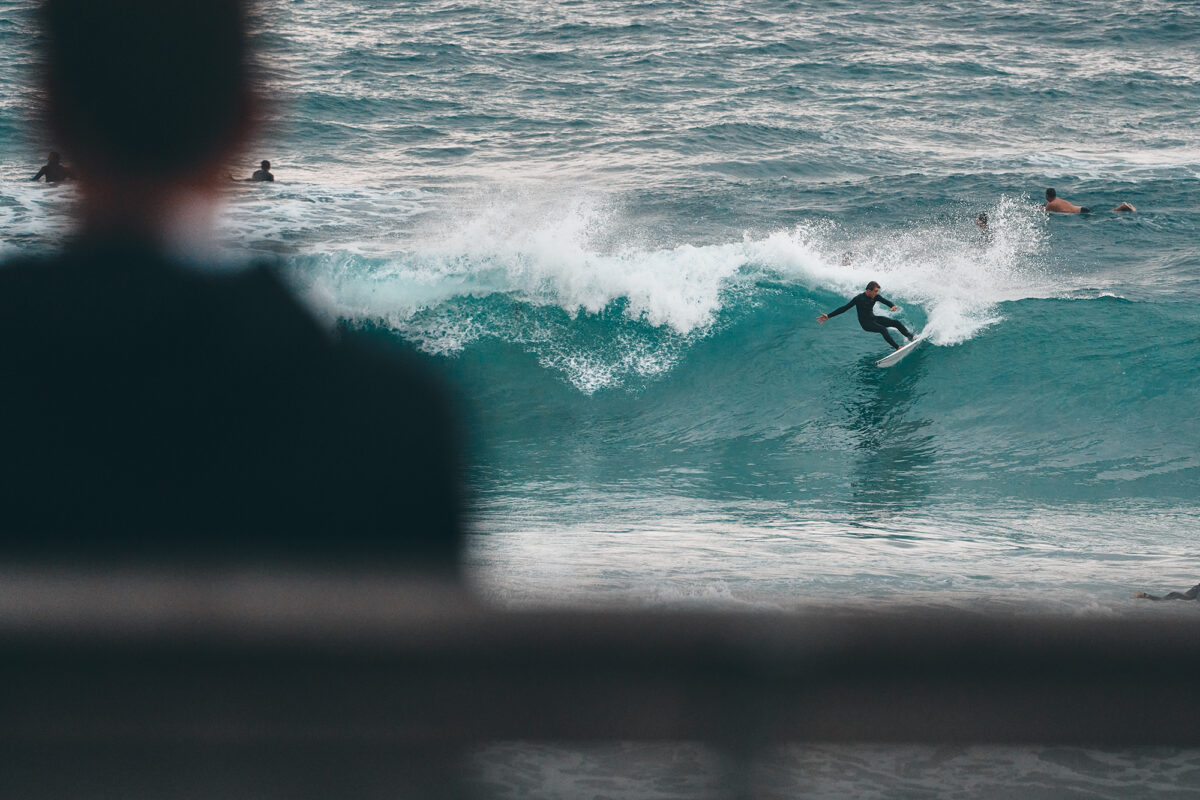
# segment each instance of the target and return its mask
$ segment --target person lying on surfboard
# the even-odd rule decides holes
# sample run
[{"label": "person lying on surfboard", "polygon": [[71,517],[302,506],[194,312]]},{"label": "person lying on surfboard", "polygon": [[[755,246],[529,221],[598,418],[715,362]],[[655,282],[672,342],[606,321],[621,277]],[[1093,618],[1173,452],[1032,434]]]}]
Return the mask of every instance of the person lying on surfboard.
[{"label": "person lying on surfboard", "polygon": [[864,292],[858,295],[845,305],[827,314],[823,313],[818,317],[819,324],[848,310],[853,306],[857,308],[858,318],[861,327],[867,332],[879,332],[893,349],[901,348],[888,333],[888,328],[895,328],[911,342],[914,338],[913,334],[900,322],[891,318],[873,315],[873,307],[878,302],[882,302],[894,312],[899,308],[886,298],[879,296],[880,286],[876,281],[870,281]]},{"label": "person lying on surfboard", "polygon": [[[1061,213],[1077,213],[1088,214],[1092,213],[1092,209],[1075,205],[1058,196],[1055,189],[1047,188],[1045,192],[1046,202],[1044,210],[1048,212]],[[1127,202],[1123,202],[1111,210],[1114,212],[1136,212],[1136,208]]]},{"label": "person lying on surfboard", "polygon": [[1151,595],[1142,590],[1133,595],[1135,599],[1148,599],[1157,601],[1164,600],[1195,600],[1200,598],[1200,584],[1198,584],[1185,592],[1172,591],[1162,597]]}]

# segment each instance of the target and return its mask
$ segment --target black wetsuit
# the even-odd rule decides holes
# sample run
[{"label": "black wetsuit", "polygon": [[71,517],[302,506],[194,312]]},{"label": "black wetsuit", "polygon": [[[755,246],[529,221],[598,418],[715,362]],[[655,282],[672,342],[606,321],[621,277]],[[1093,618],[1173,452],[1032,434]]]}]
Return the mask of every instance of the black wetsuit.
[{"label": "black wetsuit", "polygon": [[263,182],[261,181],[272,182],[275,180],[273,174],[268,171],[260,169],[260,170],[255,171],[250,179],[253,182]]},{"label": "black wetsuit", "polygon": [[36,181],[45,176],[46,183],[54,183],[64,181],[73,177],[71,170],[60,163],[46,163],[31,180]]},{"label": "black wetsuit", "polygon": [[875,298],[868,297],[865,292],[859,294],[846,304],[834,311],[827,314],[829,319],[849,310],[852,306],[856,307],[860,325],[866,332],[879,332],[891,347],[895,348],[899,347],[888,333],[887,328],[895,328],[908,339],[912,340],[913,336],[903,324],[891,318],[873,315],[873,308],[876,302],[880,302],[890,307],[895,304],[878,294]]}]

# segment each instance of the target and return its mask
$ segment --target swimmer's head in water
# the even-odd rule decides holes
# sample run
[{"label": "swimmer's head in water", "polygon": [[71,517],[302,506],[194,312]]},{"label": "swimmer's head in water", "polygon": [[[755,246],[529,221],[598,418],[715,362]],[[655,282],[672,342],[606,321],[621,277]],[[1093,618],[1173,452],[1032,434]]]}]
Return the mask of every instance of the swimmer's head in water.
[{"label": "swimmer's head in water", "polygon": [[1045,192],[1046,199],[1048,202],[1052,201],[1057,197],[1055,189],[1051,188],[1047,188]]},{"label": "swimmer's head in water", "polygon": [[46,114],[54,135],[68,145],[84,173],[122,180],[137,178],[167,180],[205,174],[235,151],[250,127],[253,98],[250,54],[245,28],[246,0],[42,0],[40,17],[45,42],[41,78],[45,90]]},{"label": "swimmer's head in water", "polygon": [[48,163],[53,164],[58,164],[62,158],[59,153],[55,151],[51,151],[48,155]]},{"label": "swimmer's head in water", "polygon": [[271,163],[267,160],[263,160],[260,165],[261,169],[264,171],[269,171],[271,167]]},{"label": "swimmer's head in water", "polygon": [[865,293],[872,297],[879,292],[880,286],[877,282],[871,281],[866,285]]},{"label": "swimmer's head in water", "polygon": [[986,228],[988,224],[988,217],[986,213],[980,213],[977,217],[977,225],[982,228]]}]

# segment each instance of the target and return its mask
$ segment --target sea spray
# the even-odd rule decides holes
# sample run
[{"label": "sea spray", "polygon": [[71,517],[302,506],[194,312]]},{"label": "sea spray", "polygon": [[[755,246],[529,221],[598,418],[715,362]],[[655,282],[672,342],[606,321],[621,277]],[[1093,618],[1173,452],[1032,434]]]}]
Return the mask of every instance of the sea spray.
[{"label": "sea spray", "polygon": [[390,254],[380,240],[352,250],[319,253],[298,259],[297,276],[308,296],[334,316],[356,323],[384,326],[436,353],[451,354],[482,338],[495,338],[529,348],[547,368],[560,371],[581,390],[620,386],[624,377],[664,375],[693,342],[719,334],[725,324],[767,299],[758,284],[773,281],[830,297],[827,304],[858,293],[869,280],[879,280],[910,324],[925,323],[935,345],[959,344],[999,319],[997,303],[1025,298],[1055,296],[1071,289],[1069,281],[1050,279],[1041,260],[1045,216],[1036,208],[1012,198],[1001,198],[991,209],[991,239],[973,231],[964,238],[960,219],[895,229],[848,232],[835,223],[801,224],[791,229],[711,245],[635,246],[622,243],[620,213],[614,202],[526,195],[527,206],[486,201],[469,214],[460,207],[447,216],[431,212],[422,219],[421,234],[398,242]]}]

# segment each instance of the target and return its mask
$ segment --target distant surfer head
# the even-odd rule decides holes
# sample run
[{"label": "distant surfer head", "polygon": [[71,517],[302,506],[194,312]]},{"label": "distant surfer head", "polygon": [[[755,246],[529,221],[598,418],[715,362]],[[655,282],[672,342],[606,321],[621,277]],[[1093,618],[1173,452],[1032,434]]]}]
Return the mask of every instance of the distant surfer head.
[{"label": "distant surfer head", "polygon": [[879,292],[881,287],[877,282],[871,281],[866,285],[865,294],[869,297],[874,298]]},{"label": "distant surfer head", "polygon": [[977,225],[981,228],[986,229],[988,226],[988,217],[986,213],[980,213],[977,217]]},{"label": "distant surfer head", "polygon": [[1051,188],[1046,188],[1045,195],[1047,202],[1052,202],[1057,196],[1055,189]]},{"label": "distant surfer head", "polygon": [[261,169],[264,171],[269,171],[271,167],[271,163],[267,160],[263,160],[260,165]]},{"label": "distant surfer head", "polygon": [[175,181],[200,182],[236,151],[248,132],[254,107],[250,50],[244,22],[248,0],[42,0],[40,14],[45,43],[41,79],[45,92],[45,114],[54,136],[70,147],[85,177],[114,186],[159,186]]},{"label": "distant surfer head", "polygon": [[60,163],[61,157],[59,153],[55,151],[51,151],[48,155],[48,163],[53,165]]}]

